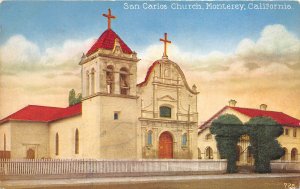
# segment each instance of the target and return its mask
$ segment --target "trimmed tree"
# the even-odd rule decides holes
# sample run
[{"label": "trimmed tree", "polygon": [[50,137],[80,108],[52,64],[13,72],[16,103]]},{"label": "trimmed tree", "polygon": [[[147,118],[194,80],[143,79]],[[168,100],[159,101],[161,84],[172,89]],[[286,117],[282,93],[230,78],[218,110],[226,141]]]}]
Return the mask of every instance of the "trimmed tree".
[{"label": "trimmed tree", "polygon": [[239,140],[240,136],[246,133],[246,127],[244,127],[242,122],[239,119],[239,118],[234,115],[230,114],[225,114],[220,116],[212,122],[212,126],[210,128],[210,132],[215,135],[216,135],[215,138],[217,142],[217,147],[220,154],[221,159],[227,159],[227,173],[236,173],[237,171],[236,161],[238,156],[236,147]]},{"label": "trimmed tree", "polygon": [[254,166],[255,172],[260,173],[270,173],[271,171],[270,161],[278,159],[284,155],[284,150],[278,142],[276,138],[283,134],[283,127],[271,118],[267,117],[253,117],[245,124],[248,129],[248,133],[250,137],[251,153],[253,154],[255,161]]},{"label": "trimmed tree", "polygon": [[74,89],[72,89],[71,91],[70,89],[69,96],[69,106],[71,106],[77,104],[81,102],[82,97],[81,93],[78,94],[76,98],[76,93]]}]

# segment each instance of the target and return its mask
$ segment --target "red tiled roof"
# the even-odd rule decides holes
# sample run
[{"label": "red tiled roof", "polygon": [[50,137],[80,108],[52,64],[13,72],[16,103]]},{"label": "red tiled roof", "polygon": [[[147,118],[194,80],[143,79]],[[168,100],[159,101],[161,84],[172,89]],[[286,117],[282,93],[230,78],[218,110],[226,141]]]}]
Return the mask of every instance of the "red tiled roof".
[{"label": "red tiled roof", "polygon": [[102,34],[94,44],[89,50],[87,53],[87,57],[88,56],[95,52],[99,49],[105,49],[112,50],[114,47],[116,37],[117,38],[118,38],[120,45],[122,49],[123,53],[130,54],[132,54],[132,51],[118,35],[111,29],[107,29],[107,30],[102,33]]},{"label": "red tiled roof", "polygon": [[296,126],[300,127],[300,120],[297,119],[286,114],[282,112],[270,111],[255,109],[246,108],[234,107],[228,107],[243,114],[251,118],[261,116],[270,117],[276,121],[278,123],[284,125]]},{"label": "red tiled roof", "polygon": [[226,105],[225,107],[224,107],[219,111],[215,114],[209,119],[203,123],[203,124],[199,126],[199,129],[202,129],[206,128],[204,127],[208,125],[207,124],[211,122],[223,112],[227,107]]},{"label": "red tiled roof", "polygon": [[152,72],[157,64],[161,64],[160,63],[159,61],[155,61],[148,69],[146,76],[143,82],[142,82],[136,85],[140,87],[147,83],[150,76]]},{"label": "red tiled roof", "polygon": [[245,108],[237,107],[225,106],[218,112],[214,115],[208,120],[198,127],[202,130],[198,132],[200,133],[208,127],[209,127],[209,123],[210,123],[216,118],[222,114],[226,109],[230,108],[234,110],[251,118],[256,117],[262,116],[269,117],[273,119],[278,123],[284,126],[300,127],[300,120],[297,119],[286,114],[282,112],[271,111],[255,109]]},{"label": "red tiled roof", "polygon": [[54,107],[41,106],[33,105],[29,105],[16,112],[1,120],[0,123],[2,123],[11,120],[25,121],[46,122],[50,122],[65,118],[70,117],[81,114],[82,110],[82,108],[81,103],[75,105],[64,108]]}]

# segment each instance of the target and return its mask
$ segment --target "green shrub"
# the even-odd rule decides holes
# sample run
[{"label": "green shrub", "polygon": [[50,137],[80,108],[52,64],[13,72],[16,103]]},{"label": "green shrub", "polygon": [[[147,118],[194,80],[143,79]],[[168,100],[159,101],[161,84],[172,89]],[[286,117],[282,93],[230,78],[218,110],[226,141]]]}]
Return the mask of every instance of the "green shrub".
[{"label": "green shrub", "polygon": [[237,154],[237,149],[236,147],[239,140],[240,136],[246,133],[246,127],[244,127],[242,122],[235,115],[229,114],[226,114],[222,115],[212,122],[212,126],[210,128],[210,132],[215,135],[216,135],[215,138],[217,142],[217,147],[219,152],[222,159],[227,159],[227,173],[236,173],[237,171],[236,161],[239,154]]},{"label": "green shrub", "polygon": [[69,106],[71,106],[77,104],[81,102],[82,97],[81,93],[78,94],[76,98],[76,93],[74,89],[72,89],[71,91],[70,89],[69,96]]},{"label": "green shrub", "polygon": [[276,138],[280,136],[283,132],[283,127],[271,118],[267,117],[253,117],[245,124],[248,129],[248,133],[250,137],[251,151],[254,157],[255,161],[254,166],[255,172],[262,173],[270,173],[271,171],[270,161],[278,159],[284,155],[284,151],[278,142]]}]

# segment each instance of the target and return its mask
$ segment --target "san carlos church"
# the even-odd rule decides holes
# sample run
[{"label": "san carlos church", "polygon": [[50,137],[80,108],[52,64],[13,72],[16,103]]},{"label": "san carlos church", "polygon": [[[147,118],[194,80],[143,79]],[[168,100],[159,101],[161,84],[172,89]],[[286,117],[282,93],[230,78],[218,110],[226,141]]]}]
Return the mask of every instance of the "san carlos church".
[{"label": "san carlos church", "polygon": [[177,64],[168,59],[167,52],[167,44],[171,43],[167,38],[167,33],[161,40],[164,44],[164,51],[162,59],[156,60],[149,68],[144,81],[137,85],[137,64],[139,60],[136,53],[111,29],[111,19],[115,18],[109,9],[107,14],[103,14],[108,20],[108,27],[82,58],[79,64],[81,68],[82,102],[73,106],[64,108],[30,105],[1,120],[0,127],[2,157],[17,158],[87,158],[110,159],[172,158],[185,159],[197,158],[197,133],[198,129],[197,96],[198,92],[196,86],[189,87],[183,72]]},{"label": "san carlos church", "polygon": [[[83,97],[80,103],[65,108],[30,105],[0,120],[0,158],[26,158],[30,159],[49,158],[84,158],[109,159],[220,159],[214,138],[210,133],[208,128],[213,120],[222,114],[229,113],[236,115],[244,122],[255,116],[268,116],[285,126],[285,132],[279,141],[286,151],[285,160],[297,160],[299,155],[300,143],[299,137],[300,133],[300,120],[279,112],[268,111],[265,104],[259,109],[252,109],[235,107],[236,101],[230,101],[230,106],[226,106],[201,126],[198,125],[197,98],[198,93],[196,85],[189,86],[183,72],[179,66],[167,57],[167,46],[170,42],[165,32],[164,38],[159,40],[165,44],[162,58],[153,62],[146,74],[144,81],[137,85],[137,64],[139,60],[136,53],[111,29],[111,19],[115,18],[109,9],[107,14],[102,14],[108,19],[108,27],[82,58],[79,63],[81,70],[81,84]],[[238,161],[251,164],[252,158],[247,149],[249,145],[249,138],[245,135],[238,144],[240,155]]]}]

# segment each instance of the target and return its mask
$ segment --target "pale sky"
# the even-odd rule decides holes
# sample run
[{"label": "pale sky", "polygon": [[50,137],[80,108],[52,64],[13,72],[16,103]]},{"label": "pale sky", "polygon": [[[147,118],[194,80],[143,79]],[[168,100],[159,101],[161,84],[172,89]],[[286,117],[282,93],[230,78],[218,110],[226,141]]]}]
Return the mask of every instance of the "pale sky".
[{"label": "pale sky", "polygon": [[[22,2],[1,2],[0,7],[0,58],[1,62],[0,89],[0,119],[16,111],[29,104],[56,106],[68,106],[68,91],[73,88],[80,93],[80,67],[78,63],[83,52],[86,52],[93,43],[106,28],[106,20],[101,15],[111,8],[113,13],[118,18],[112,22],[113,29],[128,45],[132,50],[136,51],[141,60],[138,64],[138,80],[142,81],[148,68],[154,60],[161,59],[163,48],[159,41],[165,31],[172,42],[169,48],[169,58],[179,64],[184,72],[190,85],[196,84],[200,93],[198,102],[200,123],[210,117],[227,104],[230,99],[235,99],[240,107],[258,108],[261,103],[268,104],[268,110],[281,111],[300,119],[300,7],[298,2],[288,2],[293,9],[287,10],[174,10],[169,9],[165,10],[124,10],[124,2]],[[173,2],[164,2],[169,6]],[[249,2],[243,2],[247,8]],[[135,2],[142,6],[143,2]]]}]

